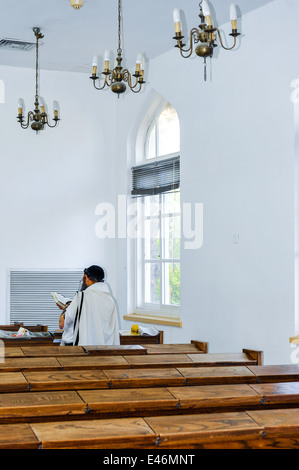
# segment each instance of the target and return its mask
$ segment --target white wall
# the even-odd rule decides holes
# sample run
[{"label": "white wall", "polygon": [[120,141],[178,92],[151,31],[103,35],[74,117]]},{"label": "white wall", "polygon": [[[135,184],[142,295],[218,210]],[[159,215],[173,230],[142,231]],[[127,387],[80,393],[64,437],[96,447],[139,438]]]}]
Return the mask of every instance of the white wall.
[{"label": "white wall", "polygon": [[107,105],[107,95],[95,91],[87,75],[78,74],[40,71],[40,91],[47,103],[51,117],[53,99],[59,100],[61,114],[61,120],[57,128],[44,130],[37,135],[32,129],[22,130],[16,120],[18,98],[23,96],[27,112],[33,109],[35,89],[35,70],[4,67],[0,67],[0,79],[5,83],[5,100],[0,106],[1,137],[0,142],[0,204],[1,220],[0,243],[0,324],[9,322],[6,303],[6,277],[8,268],[61,269],[83,268],[96,263],[101,264],[106,268],[111,286],[115,287],[114,267],[115,263],[115,252],[112,240],[100,240],[95,233],[97,218],[95,211],[97,204],[103,201],[114,201],[115,194],[114,165],[114,131],[112,126],[113,106]]},{"label": "white wall", "polygon": [[[201,59],[182,59],[175,48],[150,63],[146,91],[138,96],[126,96],[126,102],[120,102],[117,125],[123,132],[118,144],[124,147],[127,136],[134,137],[135,130],[133,124],[142,118],[142,113],[152,90],[156,90],[177,109],[181,124],[181,186],[182,202],[204,203],[204,244],[199,250],[182,250],[182,271],[181,288],[183,328],[164,328],[166,342],[182,342],[194,339],[208,341],[210,352],[239,352],[244,348],[264,350],[264,363],[289,363],[291,351],[288,338],[295,333],[294,302],[294,123],[290,84],[298,75],[299,44],[295,37],[299,16],[299,7],[296,2],[278,0],[243,17],[241,23],[242,34],[240,47],[231,53],[217,48],[217,54],[210,64],[207,83],[203,81],[203,68]],[[288,24],[282,41],[275,39],[275,34],[281,30],[282,10]],[[239,244],[232,243],[235,232],[239,234]],[[123,254],[120,264],[126,270],[126,261]],[[187,18],[189,29],[197,21]],[[120,304],[125,305],[123,288]],[[117,164],[125,166],[121,157]],[[229,24],[222,27],[228,32]]]}]

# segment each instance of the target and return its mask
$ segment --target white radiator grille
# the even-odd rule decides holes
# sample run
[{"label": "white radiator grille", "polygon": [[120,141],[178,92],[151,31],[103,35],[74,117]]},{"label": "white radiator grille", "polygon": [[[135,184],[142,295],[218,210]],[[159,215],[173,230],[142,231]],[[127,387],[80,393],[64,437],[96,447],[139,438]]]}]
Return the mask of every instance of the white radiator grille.
[{"label": "white radiator grille", "polygon": [[70,271],[45,271],[47,270],[31,271],[12,270],[9,272],[10,300],[10,323],[21,322],[27,325],[43,324],[48,326],[48,331],[52,332],[59,328],[58,322],[61,311],[56,305],[52,297],[51,292],[57,292],[66,297],[72,298],[78,289],[79,283],[82,277],[82,269]]}]

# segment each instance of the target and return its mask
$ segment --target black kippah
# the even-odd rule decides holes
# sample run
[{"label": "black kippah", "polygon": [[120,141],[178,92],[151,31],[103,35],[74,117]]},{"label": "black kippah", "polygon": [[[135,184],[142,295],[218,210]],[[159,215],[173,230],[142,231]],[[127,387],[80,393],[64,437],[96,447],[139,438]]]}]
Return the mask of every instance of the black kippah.
[{"label": "black kippah", "polygon": [[99,282],[104,280],[104,276],[105,276],[103,269],[99,266],[95,265],[93,265],[85,269],[84,270],[84,274],[86,274],[91,280],[95,280]]}]

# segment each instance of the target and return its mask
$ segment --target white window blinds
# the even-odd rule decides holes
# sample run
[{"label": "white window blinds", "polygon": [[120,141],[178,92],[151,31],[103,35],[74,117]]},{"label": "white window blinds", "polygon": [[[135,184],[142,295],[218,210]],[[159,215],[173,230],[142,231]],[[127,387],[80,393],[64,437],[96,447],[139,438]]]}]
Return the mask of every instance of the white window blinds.
[{"label": "white window blinds", "polygon": [[173,157],[162,160],[144,164],[132,168],[132,185],[131,196],[142,196],[153,195],[178,189],[180,186],[180,157]]}]

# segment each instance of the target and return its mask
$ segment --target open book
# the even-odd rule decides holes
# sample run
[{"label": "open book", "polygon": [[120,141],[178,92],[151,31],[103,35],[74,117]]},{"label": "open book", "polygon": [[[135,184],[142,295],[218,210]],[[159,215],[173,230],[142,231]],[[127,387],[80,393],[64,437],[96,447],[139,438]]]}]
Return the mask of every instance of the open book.
[{"label": "open book", "polygon": [[64,309],[65,307],[66,309],[66,305],[69,301],[70,303],[72,299],[68,298],[65,297],[60,294],[55,292],[51,292],[51,294],[56,304]]},{"label": "open book", "polygon": [[143,336],[155,336],[160,332],[154,327],[143,327],[139,326],[139,334]]}]

